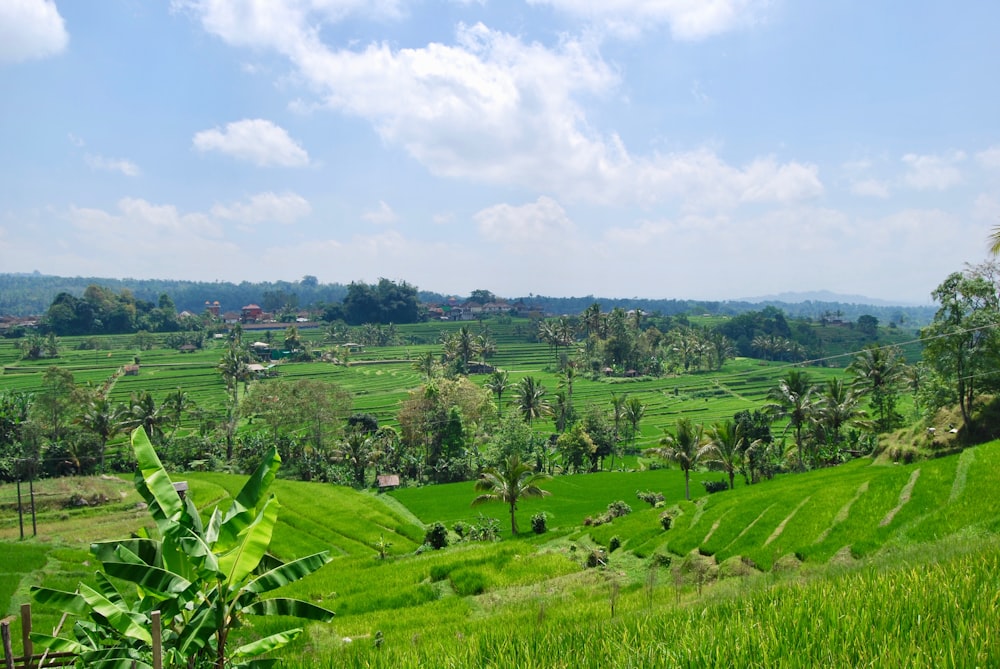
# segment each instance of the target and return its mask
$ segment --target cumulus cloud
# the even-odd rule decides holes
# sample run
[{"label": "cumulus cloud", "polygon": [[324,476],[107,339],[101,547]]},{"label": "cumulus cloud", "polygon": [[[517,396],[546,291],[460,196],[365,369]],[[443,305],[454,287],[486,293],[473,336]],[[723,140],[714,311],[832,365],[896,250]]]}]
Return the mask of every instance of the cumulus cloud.
[{"label": "cumulus cloud", "polygon": [[362,214],[361,218],[366,221],[376,225],[388,225],[398,220],[398,216],[390,206],[385,201],[380,201],[378,207],[374,209],[366,211]]},{"label": "cumulus cloud", "polygon": [[138,166],[129,160],[123,159],[108,158],[100,155],[89,154],[85,156],[86,162],[92,169],[106,171],[118,172],[126,176],[135,177],[139,176],[141,172]]},{"label": "cumulus cloud", "polygon": [[760,20],[768,4],[767,0],[528,0],[529,4],[550,6],[558,11],[591,21],[609,31],[626,37],[637,35],[645,28],[655,25],[668,24],[674,39],[689,41],[699,40],[754,24]]},{"label": "cumulus cloud", "polygon": [[302,167],[309,164],[309,157],[306,151],[282,128],[267,120],[261,119],[247,119],[227,124],[223,131],[217,128],[198,132],[193,139],[193,146],[201,152],[217,151],[241,160],[251,162],[259,166]]},{"label": "cumulus cloud", "polygon": [[312,210],[311,206],[307,200],[298,194],[291,192],[277,194],[273,192],[263,192],[252,196],[248,201],[232,203],[228,205],[215,204],[211,209],[212,216],[248,225],[271,223],[290,225],[310,214]]},{"label": "cumulus cloud", "polygon": [[902,157],[902,162],[908,166],[908,171],[904,178],[904,183],[910,187],[921,190],[945,190],[962,182],[962,175],[957,165],[966,159],[964,152],[957,151],[947,155],[929,155],[907,154]]},{"label": "cumulus cloud", "polygon": [[1000,144],[989,148],[976,154],[976,161],[982,166],[989,169],[1000,169]]},{"label": "cumulus cloud", "polygon": [[865,179],[856,181],[851,185],[851,190],[854,194],[867,197],[873,197],[885,199],[889,197],[890,193],[888,183],[877,179]]},{"label": "cumulus cloud", "polygon": [[503,204],[496,205],[483,210],[474,215],[474,219],[482,236],[489,241],[503,244],[509,247],[527,247],[557,242],[564,244],[574,236],[576,228],[561,205],[551,198],[543,196],[538,198],[536,202],[518,206]]},{"label": "cumulus cloud", "polygon": [[0,64],[43,58],[60,53],[66,48],[69,38],[64,25],[64,21],[53,0],[4,0],[0,5]]}]

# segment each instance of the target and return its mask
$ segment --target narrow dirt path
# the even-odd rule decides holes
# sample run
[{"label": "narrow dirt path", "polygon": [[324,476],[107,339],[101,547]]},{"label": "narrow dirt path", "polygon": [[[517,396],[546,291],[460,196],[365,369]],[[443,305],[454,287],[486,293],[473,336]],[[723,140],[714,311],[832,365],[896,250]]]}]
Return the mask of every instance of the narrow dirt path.
[{"label": "narrow dirt path", "polygon": [[764,547],[768,545],[782,534],[786,525],[807,502],[811,499],[811,495],[803,499],[792,511],[775,529],[764,543]]},{"label": "narrow dirt path", "polygon": [[956,468],[956,472],[948,502],[950,504],[957,500],[963,494],[967,481],[968,472],[975,459],[975,449],[968,449],[963,451],[960,457]]},{"label": "narrow dirt path", "polygon": [[825,529],[816,539],[813,543],[818,544],[825,540],[832,530],[838,525],[846,520],[849,516],[850,510],[855,502],[864,494],[868,491],[869,485],[869,481],[865,481],[860,485],[855,494],[838,512],[834,518],[830,526]]},{"label": "narrow dirt path", "polygon": [[921,473],[921,469],[915,469],[912,474],[908,482],[901,490],[898,503],[882,520],[878,526],[884,527],[891,523],[895,516],[910,500],[912,492]]}]

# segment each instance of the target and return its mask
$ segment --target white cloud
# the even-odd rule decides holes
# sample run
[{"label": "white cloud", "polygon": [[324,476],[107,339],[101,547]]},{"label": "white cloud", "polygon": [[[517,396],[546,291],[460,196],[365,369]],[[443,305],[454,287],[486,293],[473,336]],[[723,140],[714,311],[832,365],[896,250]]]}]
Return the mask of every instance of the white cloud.
[{"label": "white cloud", "polygon": [[309,165],[309,157],[306,151],[288,135],[284,129],[267,120],[261,119],[246,119],[227,124],[223,131],[217,128],[198,132],[193,139],[194,147],[200,151],[218,151],[238,159],[248,161],[260,166],[298,167]]},{"label": "white cloud", "polygon": [[139,176],[141,172],[137,165],[129,160],[109,158],[99,155],[89,154],[85,156],[86,163],[93,169],[107,171],[119,172],[126,176],[134,177]]},{"label": "white cloud", "polygon": [[850,190],[855,194],[860,196],[881,198],[884,199],[889,197],[890,193],[889,187],[886,182],[876,179],[866,179],[853,182]]},{"label": "white cloud", "polygon": [[972,215],[974,219],[987,222],[995,226],[1000,226],[1000,203],[995,196],[984,194],[980,194],[973,203]]},{"label": "white cloud", "polygon": [[43,58],[60,53],[66,48],[69,38],[64,25],[64,21],[53,0],[3,0],[0,4],[0,64]]},{"label": "white cloud", "polygon": [[239,202],[226,205],[216,204],[211,209],[212,216],[248,225],[255,225],[267,223],[276,223],[286,225],[290,225],[310,214],[312,210],[311,206],[306,199],[296,193],[288,192],[278,194],[271,192],[264,192],[253,195],[247,202]]},{"label": "white cloud", "polygon": [[559,11],[591,21],[610,32],[627,37],[635,35],[652,25],[668,24],[675,39],[691,41],[699,40],[751,25],[760,20],[768,4],[767,0],[528,0],[529,4],[548,5]]},{"label": "white cloud", "polygon": [[565,244],[575,235],[576,227],[558,202],[548,197],[543,196],[533,203],[517,206],[506,204],[495,205],[476,213],[473,217],[482,236],[489,241],[503,244],[509,247],[529,248],[533,246],[554,243]]},{"label": "white cloud", "polygon": [[912,188],[923,190],[945,190],[961,182],[963,177],[956,165],[965,159],[965,152],[957,151],[947,155],[927,155],[907,154],[902,157],[902,162],[908,166],[909,170],[904,177],[904,183]]},{"label": "white cloud", "polygon": [[620,83],[619,73],[604,62],[592,41],[564,36],[552,48],[476,24],[458,26],[453,46],[435,42],[423,48],[395,49],[381,42],[356,50],[329,48],[322,42],[315,24],[326,16],[307,3],[286,1],[242,6],[239,12],[221,10],[217,5],[197,5],[203,26],[232,44],[271,48],[287,57],[310,88],[320,91],[328,108],[365,119],[375,127],[386,144],[400,147],[435,174],[464,180],[528,188],[538,194],[551,193],[566,201],[651,203],[674,198],[690,208],[717,208],[755,202],[787,202],[815,197],[824,191],[815,165],[793,162],[780,163],[770,157],[761,157],[740,168],[728,164],[709,148],[666,155],[632,155],[616,133],[601,133],[590,126],[581,99],[612,94]]},{"label": "white cloud", "polygon": [[989,169],[1000,169],[1000,145],[996,145],[976,154],[976,158],[980,165]]},{"label": "white cloud", "polygon": [[366,221],[376,225],[388,225],[397,221],[398,217],[391,207],[384,201],[380,201],[376,209],[366,211],[362,214],[361,218]]}]

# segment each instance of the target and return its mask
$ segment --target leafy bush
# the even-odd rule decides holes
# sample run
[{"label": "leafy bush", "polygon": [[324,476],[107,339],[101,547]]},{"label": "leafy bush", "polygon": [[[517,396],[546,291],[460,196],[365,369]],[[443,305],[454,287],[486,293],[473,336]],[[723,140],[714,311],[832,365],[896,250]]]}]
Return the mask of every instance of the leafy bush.
[{"label": "leafy bush", "polygon": [[622,500],[618,500],[609,504],[607,508],[607,513],[612,519],[615,518],[630,514],[632,510],[630,506]]},{"label": "leafy bush", "polygon": [[621,541],[617,535],[610,538],[608,548],[609,552],[613,552],[621,547]]},{"label": "leafy bush", "polygon": [[673,513],[669,511],[666,511],[661,514],[659,519],[661,526],[664,531],[671,529],[674,518]]},{"label": "leafy bush", "polygon": [[535,534],[544,534],[547,530],[547,516],[544,512],[540,512],[531,516],[531,525],[532,529]]},{"label": "leafy bush", "polygon": [[585,560],[585,566],[589,568],[603,567],[607,565],[607,554],[603,548],[594,548],[589,551]]},{"label": "leafy bush", "polygon": [[436,550],[444,548],[448,545],[448,531],[442,522],[436,522],[428,528],[423,542]]},{"label": "leafy bush", "polygon": [[642,491],[636,491],[636,495],[638,499],[647,503],[654,508],[657,504],[665,502],[665,497],[662,492]]},{"label": "leafy bush", "polygon": [[729,486],[727,481],[723,480],[717,480],[715,481],[703,481],[702,483],[705,488],[707,493],[712,494],[718,492],[727,490]]},{"label": "leafy bush", "polygon": [[478,524],[474,524],[469,527],[467,535],[468,540],[472,541],[491,542],[499,540],[499,520],[495,518],[483,516],[481,513],[478,519]]}]

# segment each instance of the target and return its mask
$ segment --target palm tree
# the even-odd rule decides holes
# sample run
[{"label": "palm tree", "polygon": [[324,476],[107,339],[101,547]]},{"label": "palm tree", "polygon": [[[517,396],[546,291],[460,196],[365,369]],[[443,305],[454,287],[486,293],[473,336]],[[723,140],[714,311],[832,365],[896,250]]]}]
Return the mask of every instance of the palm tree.
[{"label": "palm tree", "polygon": [[192,408],[193,404],[188,394],[179,387],[177,390],[167,395],[163,402],[163,406],[173,418],[173,426],[171,434],[171,439],[176,434],[184,412]]},{"label": "palm tree", "polygon": [[836,446],[841,440],[841,431],[844,426],[853,421],[858,421],[866,416],[865,411],[858,406],[859,396],[840,378],[829,380],[825,386],[824,391],[818,402],[818,411],[820,423],[828,433]]},{"label": "palm tree", "polygon": [[647,449],[645,454],[659,457],[663,459],[676,462],[685,473],[686,493],[686,499],[691,500],[689,482],[691,470],[696,467],[707,452],[709,447],[701,424],[695,425],[687,418],[682,418],[677,421],[675,434],[666,434],[661,439],[658,447]]},{"label": "palm tree", "polygon": [[487,468],[475,484],[475,490],[484,493],[472,500],[472,507],[487,502],[503,502],[509,505],[512,531],[512,535],[516,536],[518,532],[515,514],[518,500],[525,498],[539,498],[552,494],[538,487],[537,483],[551,477],[543,472],[536,472],[528,465],[522,462],[518,455],[512,455],[502,461],[498,467]]},{"label": "palm tree", "polygon": [[116,409],[106,397],[99,394],[89,399],[78,419],[78,421],[84,428],[97,436],[100,442],[100,472],[105,472],[105,455],[107,443],[119,430],[120,426]]},{"label": "palm tree", "polygon": [[348,465],[351,469],[355,484],[359,487],[363,487],[365,482],[365,472],[371,455],[373,442],[363,430],[357,428],[348,431],[335,452],[335,456],[339,461]]},{"label": "palm tree", "polygon": [[854,376],[853,385],[863,393],[870,396],[870,403],[876,414],[876,428],[879,433],[891,430],[896,421],[895,407],[900,388],[904,380],[904,368],[901,352],[895,346],[883,347],[871,345],[856,355],[847,370]]},{"label": "palm tree", "polygon": [[1000,254],[1000,226],[995,226],[991,232],[988,240],[990,244],[990,253],[995,256]]},{"label": "palm tree", "polygon": [[483,386],[497,397],[497,405],[498,415],[502,415],[502,394],[510,387],[508,371],[497,369],[488,377]]},{"label": "palm tree", "polygon": [[789,370],[776,387],[770,390],[767,397],[772,401],[763,408],[775,420],[788,419],[788,429],[794,429],[800,469],[804,467],[802,431],[813,415],[816,408],[812,399],[814,387],[808,374],[801,370]]},{"label": "palm tree", "polygon": [[639,433],[639,425],[644,415],[646,407],[638,397],[631,396],[626,399],[624,407],[624,417],[629,425],[629,435],[631,444],[633,449]]},{"label": "palm tree", "polygon": [[545,397],[546,388],[532,376],[523,377],[515,387],[515,401],[518,409],[522,416],[530,425],[534,419],[548,415],[551,411],[551,405]]},{"label": "palm tree", "polygon": [[128,406],[123,408],[121,427],[131,430],[137,427],[142,427],[150,440],[155,443],[163,439],[163,424],[166,418],[163,405],[157,406],[155,400],[148,391],[143,391],[138,395],[132,394]]},{"label": "palm tree", "polygon": [[709,430],[709,450],[707,454],[707,459],[718,464],[728,475],[730,490],[734,488],[735,474],[743,465],[746,442],[743,434],[742,423],[737,423],[731,419],[726,421],[714,424]]},{"label": "palm tree", "polygon": [[681,468],[685,475],[686,500],[690,500],[690,471],[697,466],[703,457],[710,450],[710,444],[706,443],[702,424],[695,425],[687,418],[680,418],[677,422],[675,435],[667,434],[661,438],[659,446],[645,450],[645,454],[676,462]]},{"label": "palm tree", "polygon": [[435,355],[432,351],[426,351],[413,364],[414,369],[422,373],[427,381],[430,381],[435,375],[438,365]]}]

